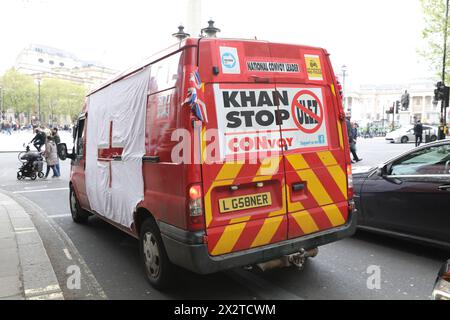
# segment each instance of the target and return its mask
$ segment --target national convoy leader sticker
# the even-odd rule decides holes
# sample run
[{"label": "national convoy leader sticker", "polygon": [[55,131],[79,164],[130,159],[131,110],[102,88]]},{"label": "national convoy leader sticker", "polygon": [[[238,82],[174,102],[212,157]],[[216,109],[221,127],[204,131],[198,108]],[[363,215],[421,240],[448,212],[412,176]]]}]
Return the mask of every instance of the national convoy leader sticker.
[{"label": "national convoy leader sticker", "polygon": [[326,113],[327,108],[324,103],[322,87],[312,87],[307,88],[297,87],[281,87],[273,88],[269,85],[262,85],[246,84],[238,85],[214,84],[214,91],[219,134],[220,152],[221,158],[238,154],[257,152],[259,153],[286,150],[291,150],[311,148],[318,148],[328,146],[327,120]]}]

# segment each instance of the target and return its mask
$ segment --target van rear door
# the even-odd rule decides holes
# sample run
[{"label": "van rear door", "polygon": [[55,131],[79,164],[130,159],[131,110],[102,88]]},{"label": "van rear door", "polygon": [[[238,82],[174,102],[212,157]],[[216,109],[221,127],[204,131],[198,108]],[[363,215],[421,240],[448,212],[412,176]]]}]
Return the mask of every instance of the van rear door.
[{"label": "van rear door", "polygon": [[332,71],[328,56],[323,49],[312,48],[278,44],[271,44],[270,48],[273,58],[280,56],[299,61],[302,67],[301,75],[294,78],[282,77],[277,77],[276,90],[289,98],[287,103],[280,99],[280,110],[284,110],[291,115],[281,123],[281,135],[283,139],[289,142],[283,150],[283,157],[286,180],[286,190],[288,214],[288,238],[294,238],[343,225],[348,219],[348,202],[346,156],[340,106],[333,83]]},{"label": "van rear door", "polygon": [[[201,78],[204,84],[204,100],[207,107],[208,121],[203,130],[207,143],[202,149],[202,170],[206,227],[210,255],[216,256],[287,240],[287,225],[284,162],[282,158],[281,148],[286,143],[281,136],[277,119],[281,117],[278,111],[278,100],[283,99],[276,90],[273,79],[261,77],[255,72],[247,72],[246,59],[250,57],[270,59],[270,49],[268,43],[251,41],[231,41],[215,39],[200,39],[199,44],[199,67]],[[212,150],[211,146],[217,146],[216,151]]]}]

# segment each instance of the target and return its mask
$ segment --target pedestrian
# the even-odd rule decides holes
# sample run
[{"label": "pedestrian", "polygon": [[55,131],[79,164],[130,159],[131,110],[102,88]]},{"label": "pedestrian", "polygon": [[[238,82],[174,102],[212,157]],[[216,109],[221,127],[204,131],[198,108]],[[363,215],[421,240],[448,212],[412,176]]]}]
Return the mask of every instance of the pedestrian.
[{"label": "pedestrian", "polygon": [[46,161],[47,165],[46,174],[45,173],[45,178],[47,178],[49,174],[51,168],[53,172],[53,174],[52,178],[58,178],[60,175],[56,167],[56,165],[58,162],[57,150],[56,145],[52,136],[48,136],[46,140],[45,146],[44,157]]},{"label": "pedestrian", "polygon": [[29,142],[33,144],[39,153],[40,151],[41,153],[41,149],[42,145],[44,145],[46,141],[46,137],[45,133],[38,128],[36,128],[35,133],[36,133],[34,138]]},{"label": "pedestrian", "polygon": [[417,147],[420,146],[421,142],[422,144],[423,129],[423,125],[422,125],[420,120],[419,119],[414,127],[415,143],[416,148]]},{"label": "pedestrian", "polygon": [[11,132],[11,123],[7,122],[6,125],[6,131],[9,135],[13,134]]},{"label": "pedestrian", "polygon": [[[58,128],[56,127],[55,126],[52,130],[52,136],[54,140],[56,146],[58,151],[58,146],[61,142],[60,136],[59,136],[58,132]],[[57,158],[57,164],[56,162],[55,167],[58,172],[58,176],[60,176],[60,167],[59,158]]]},{"label": "pedestrian", "polygon": [[58,144],[62,142],[61,141],[60,137],[58,133],[58,128],[56,127],[55,126],[52,130],[52,135],[54,139],[55,144],[58,145]]},{"label": "pedestrian", "polygon": [[356,141],[353,136],[352,127],[350,120],[350,116],[351,115],[347,114],[346,119],[346,124],[349,141],[350,149],[350,151],[353,157],[353,159],[352,163],[362,161],[362,159],[358,157],[357,153],[356,152]]}]

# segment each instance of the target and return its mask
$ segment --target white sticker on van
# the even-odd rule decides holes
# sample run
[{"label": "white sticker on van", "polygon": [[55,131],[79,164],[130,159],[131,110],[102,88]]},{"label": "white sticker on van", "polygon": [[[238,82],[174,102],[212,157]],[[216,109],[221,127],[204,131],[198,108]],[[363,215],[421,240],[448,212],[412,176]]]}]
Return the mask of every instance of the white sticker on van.
[{"label": "white sticker on van", "polygon": [[220,47],[220,56],[222,68],[222,72],[225,74],[239,74],[241,73],[238,53],[237,48],[231,47]]},{"label": "white sticker on van", "polygon": [[245,86],[241,89],[224,85],[214,84],[221,157],[251,152],[268,152],[280,151],[281,148],[291,150],[324,147],[328,146],[327,115],[321,88],[314,88],[282,87],[275,89]]}]

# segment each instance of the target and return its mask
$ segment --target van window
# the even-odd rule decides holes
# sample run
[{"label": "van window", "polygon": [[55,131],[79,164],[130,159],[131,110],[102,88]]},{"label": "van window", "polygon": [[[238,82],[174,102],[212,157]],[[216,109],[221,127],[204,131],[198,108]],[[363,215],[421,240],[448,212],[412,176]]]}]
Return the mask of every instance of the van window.
[{"label": "van window", "polygon": [[85,118],[81,119],[79,119],[77,127],[77,132],[75,144],[76,150],[76,154],[79,155],[83,155],[84,147],[83,142],[84,134],[84,130]]},{"label": "van window", "polygon": [[151,77],[149,94],[153,93],[163,91],[174,87],[179,76],[178,73],[178,69],[180,62],[181,52],[179,52],[162,60],[151,65]]}]

